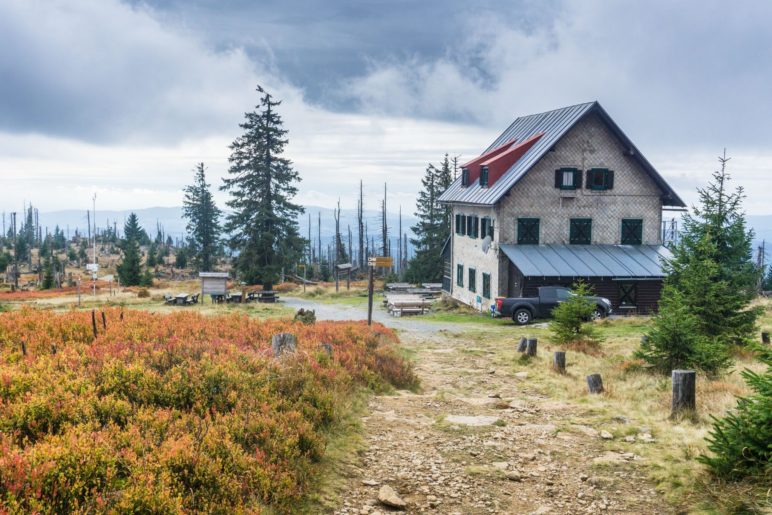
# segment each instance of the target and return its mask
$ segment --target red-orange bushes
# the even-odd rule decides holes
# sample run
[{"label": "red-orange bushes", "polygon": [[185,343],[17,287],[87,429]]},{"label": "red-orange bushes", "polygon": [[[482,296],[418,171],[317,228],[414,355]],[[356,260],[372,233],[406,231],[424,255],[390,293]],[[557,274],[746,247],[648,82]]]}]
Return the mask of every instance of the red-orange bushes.
[{"label": "red-orange bushes", "polygon": [[[292,502],[306,490],[316,462],[325,450],[325,430],[341,416],[336,399],[350,395],[357,386],[411,386],[416,382],[410,368],[395,352],[393,332],[356,323],[296,324],[290,321],[259,321],[237,315],[207,318],[188,311],[165,316],[138,311],[106,310],[107,328],[102,327],[101,313],[97,313],[98,335],[94,337],[90,312],[51,313],[27,309],[0,314],[0,511],[58,513],[78,511],[258,512],[266,506],[275,511],[290,511]],[[271,357],[271,335],[290,331],[298,337],[298,352],[278,360]],[[320,344],[332,345],[332,357]]]}]

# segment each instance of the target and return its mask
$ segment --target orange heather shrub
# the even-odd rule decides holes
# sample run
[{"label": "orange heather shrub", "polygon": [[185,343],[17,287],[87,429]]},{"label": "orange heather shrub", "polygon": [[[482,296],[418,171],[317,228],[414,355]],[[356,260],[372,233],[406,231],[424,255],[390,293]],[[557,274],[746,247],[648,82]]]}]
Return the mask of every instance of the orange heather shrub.
[{"label": "orange heather shrub", "polygon": [[[259,321],[239,314],[211,317],[185,312],[163,315],[139,311],[106,310],[106,330],[98,313],[98,336],[94,337],[90,312],[54,313],[24,309],[0,314],[0,512],[167,512],[287,512],[311,485],[315,465],[324,453],[327,430],[339,420],[341,401],[362,386],[377,389],[415,387],[416,380],[409,365],[397,354],[395,333],[384,327],[352,322],[323,322],[307,325],[286,320]],[[271,350],[271,335],[282,332],[294,333],[299,341],[296,354],[275,359]],[[332,347],[332,356],[321,346],[324,342]]]}]

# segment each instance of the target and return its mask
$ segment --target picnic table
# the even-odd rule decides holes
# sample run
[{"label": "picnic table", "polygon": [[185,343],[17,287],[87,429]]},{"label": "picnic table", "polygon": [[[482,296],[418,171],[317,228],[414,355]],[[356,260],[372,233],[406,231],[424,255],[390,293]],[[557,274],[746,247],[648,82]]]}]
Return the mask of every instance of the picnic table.
[{"label": "picnic table", "polygon": [[231,294],[226,297],[226,302],[233,303],[241,303],[242,299],[242,294],[240,293],[233,293],[235,294]]},{"label": "picnic table", "polygon": [[254,293],[258,302],[269,303],[274,303],[278,299],[277,292],[272,290],[261,290]]},{"label": "picnic table", "polygon": [[187,303],[186,302],[189,296],[189,294],[185,293],[180,293],[175,296],[175,304],[179,305],[183,305]]}]

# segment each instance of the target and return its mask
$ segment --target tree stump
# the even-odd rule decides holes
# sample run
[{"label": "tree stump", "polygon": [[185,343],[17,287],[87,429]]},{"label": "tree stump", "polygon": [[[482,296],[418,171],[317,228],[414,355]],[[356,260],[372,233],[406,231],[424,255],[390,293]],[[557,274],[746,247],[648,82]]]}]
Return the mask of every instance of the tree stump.
[{"label": "tree stump", "polygon": [[765,331],[761,333],[762,344],[770,344],[770,333],[767,331]]},{"label": "tree stump", "polygon": [[521,336],[517,348],[517,352],[521,353],[526,351],[527,345],[527,339],[525,336]]},{"label": "tree stump", "polygon": [[561,374],[565,374],[566,360],[566,353],[563,351],[555,351],[553,358],[553,369],[557,372]]},{"label": "tree stump", "polygon": [[597,394],[602,393],[604,389],[601,376],[600,374],[592,374],[587,376],[586,381],[587,379],[588,389],[589,393],[593,394]]},{"label": "tree stump", "polygon": [[295,352],[297,344],[297,339],[292,333],[279,333],[272,336],[272,350],[275,357],[280,357],[284,354],[287,353],[291,354]]},{"label": "tree stump", "polygon": [[692,370],[672,370],[672,396],[671,417],[683,412],[694,412],[696,409],[696,372]]},{"label": "tree stump", "polygon": [[530,357],[535,357],[537,353],[537,339],[535,338],[530,338],[527,340],[526,355]]}]

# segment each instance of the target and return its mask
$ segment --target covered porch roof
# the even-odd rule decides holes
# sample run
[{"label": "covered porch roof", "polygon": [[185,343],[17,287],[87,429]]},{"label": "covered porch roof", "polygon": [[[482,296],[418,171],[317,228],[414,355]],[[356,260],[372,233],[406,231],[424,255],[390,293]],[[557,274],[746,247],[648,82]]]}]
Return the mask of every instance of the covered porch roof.
[{"label": "covered porch roof", "polygon": [[499,247],[507,257],[520,271],[525,277],[610,277],[640,279],[663,278],[665,274],[663,270],[663,262],[673,256],[666,247],[659,245],[568,245],[562,244],[540,245],[525,245],[503,244]]}]

